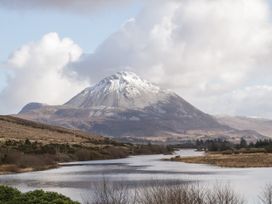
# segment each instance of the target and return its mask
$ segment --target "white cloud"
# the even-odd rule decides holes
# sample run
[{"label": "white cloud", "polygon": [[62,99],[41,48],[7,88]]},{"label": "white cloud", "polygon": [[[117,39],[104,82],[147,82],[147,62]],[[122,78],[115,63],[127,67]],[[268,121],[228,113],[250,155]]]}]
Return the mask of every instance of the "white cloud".
[{"label": "white cloud", "polygon": [[[232,96],[233,92],[241,95],[246,87],[266,85],[272,85],[272,82],[264,83],[264,79],[271,74],[272,33],[271,14],[268,0],[193,0],[154,0],[149,2],[141,13],[132,20],[128,21],[120,30],[111,36],[92,54],[82,57],[81,62],[71,65],[83,78],[87,77],[93,83],[102,77],[120,70],[129,69],[154,82],[175,90],[182,96],[205,111],[215,113],[251,114],[250,107],[242,100],[235,100],[231,97],[227,100],[234,106],[230,109],[224,102],[226,95]],[[256,107],[256,113],[263,114],[262,107]],[[255,102],[261,106],[257,101],[264,99],[256,94]],[[266,111],[272,110],[272,106],[266,107]],[[243,110],[236,108],[244,106]],[[235,107],[232,102],[237,103]]]},{"label": "white cloud", "polygon": [[[213,100],[210,100],[210,104],[209,109],[214,109],[218,113],[226,113],[229,115],[238,115],[243,116],[245,115],[255,117],[271,118],[272,116],[271,112],[272,108],[272,103],[271,105],[272,97],[272,86],[266,85],[257,85],[255,86],[249,86],[245,87],[223,94],[219,97],[214,96]],[[221,106],[217,105],[221,103]],[[205,102],[208,103],[208,101]]]},{"label": "white cloud", "polygon": [[76,61],[81,56],[82,52],[81,48],[70,39],[66,38],[60,39],[57,33],[49,33],[44,35],[40,41],[27,44],[23,46],[14,52],[4,66],[11,74],[8,79],[6,88],[0,93],[0,113],[16,113],[24,105],[30,102],[39,102],[53,104],[61,104],[77,93],[88,84],[84,81],[78,81],[76,78],[76,73],[72,72],[68,72],[64,69],[67,64]]}]

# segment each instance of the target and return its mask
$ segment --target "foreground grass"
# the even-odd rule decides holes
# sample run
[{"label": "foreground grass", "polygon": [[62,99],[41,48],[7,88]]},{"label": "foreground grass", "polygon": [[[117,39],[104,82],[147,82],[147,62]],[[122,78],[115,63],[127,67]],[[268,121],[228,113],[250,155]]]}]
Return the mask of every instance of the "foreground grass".
[{"label": "foreground grass", "polygon": [[203,156],[189,157],[182,157],[176,156],[178,157],[171,158],[171,161],[178,161],[188,163],[208,164],[223,167],[243,168],[264,167],[272,167],[272,153],[245,153],[233,154],[213,153],[208,153]]}]

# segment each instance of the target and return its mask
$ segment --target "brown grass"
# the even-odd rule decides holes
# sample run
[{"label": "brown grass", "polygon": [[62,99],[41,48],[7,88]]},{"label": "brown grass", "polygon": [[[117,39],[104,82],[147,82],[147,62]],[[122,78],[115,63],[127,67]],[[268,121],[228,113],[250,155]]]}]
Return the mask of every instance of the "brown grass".
[{"label": "brown grass", "polygon": [[272,167],[272,154],[270,153],[251,153],[231,154],[207,154],[203,156],[189,157],[175,157],[170,159],[173,161],[179,161],[189,163],[207,164],[214,165],[222,167],[246,168],[257,167]]},{"label": "brown grass", "polygon": [[59,167],[58,166],[57,164],[48,165],[36,167],[37,168],[31,167],[20,167],[16,165],[12,164],[6,164],[4,165],[0,165],[0,175],[3,175],[13,173],[22,173],[35,171],[39,171],[55,168]]},{"label": "brown grass", "polygon": [[104,140],[104,137],[94,134],[90,134],[86,133],[76,130],[75,131],[60,127],[48,125],[43,124],[18,118],[11,116],[0,116],[0,139],[3,140],[9,139],[10,140],[24,140],[27,138],[30,140],[46,143],[54,142],[55,143],[81,143],[93,141],[97,141]]}]

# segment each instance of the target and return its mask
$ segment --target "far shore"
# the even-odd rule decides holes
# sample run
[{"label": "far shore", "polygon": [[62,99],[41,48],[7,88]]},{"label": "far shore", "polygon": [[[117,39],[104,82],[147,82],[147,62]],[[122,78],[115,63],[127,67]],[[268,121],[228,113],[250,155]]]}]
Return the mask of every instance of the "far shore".
[{"label": "far shore", "polygon": [[42,171],[57,168],[61,166],[62,165],[56,164],[50,165],[46,165],[39,168],[27,167],[26,168],[17,166],[18,165],[10,164],[6,164],[4,165],[0,165],[0,175],[4,175],[18,173],[24,173],[38,171]]},{"label": "far shore", "polygon": [[206,164],[213,165],[221,167],[240,168],[249,168],[268,167],[272,167],[272,153],[247,153],[233,154],[211,153],[206,153],[206,154],[202,156],[184,157],[177,156],[170,159],[171,161],[175,161],[189,163],[202,164]]}]

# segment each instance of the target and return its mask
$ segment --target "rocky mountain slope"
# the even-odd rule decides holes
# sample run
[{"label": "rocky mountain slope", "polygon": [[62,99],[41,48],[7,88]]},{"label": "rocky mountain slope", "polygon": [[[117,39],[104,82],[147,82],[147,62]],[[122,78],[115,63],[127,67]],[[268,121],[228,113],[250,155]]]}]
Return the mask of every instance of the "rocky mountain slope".
[{"label": "rocky mountain slope", "polygon": [[63,105],[53,106],[36,103],[31,103],[25,106],[19,114],[19,117],[25,118],[45,123],[53,124],[62,126],[115,137],[138,138],[140,137],[159,140],[179,140],[184,138],[211,137],[245,137],[256,138],[262,136],[253,131],[237,131],[219,123],[214,117],[202,112],[171,91],[165,90],[141,78],[135,74],[130,72],[120,72],[105,78],[93,86],[87,88]]}]

